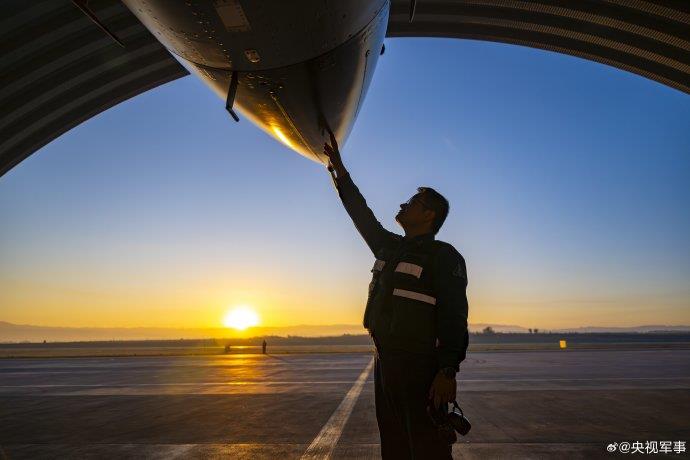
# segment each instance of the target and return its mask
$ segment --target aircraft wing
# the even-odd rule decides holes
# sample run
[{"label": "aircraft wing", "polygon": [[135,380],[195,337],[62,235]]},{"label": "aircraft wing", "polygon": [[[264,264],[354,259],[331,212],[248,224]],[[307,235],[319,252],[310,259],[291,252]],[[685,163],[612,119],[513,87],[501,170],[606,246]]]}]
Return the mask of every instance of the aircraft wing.
[{"label": "aircraft wing", "polygon": [[[87,5],[95,16],[96,22],[69,0],[4,0],[0,6],[0,176],[51,140],[91,117],[125,100],[159,85],[189,74],[119,0],[90,0]],[[99,26],[98,21],[126,46],[121,46]]]}]

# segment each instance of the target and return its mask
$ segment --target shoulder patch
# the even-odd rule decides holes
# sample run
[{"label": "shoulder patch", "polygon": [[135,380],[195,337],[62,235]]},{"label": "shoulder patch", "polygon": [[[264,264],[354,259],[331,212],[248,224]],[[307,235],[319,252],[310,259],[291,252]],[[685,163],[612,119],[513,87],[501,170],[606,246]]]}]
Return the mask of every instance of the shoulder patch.
[{"label": "shoulder patch", "polygon": [[461,278],[466,278],[466,274],[462,262],[458,262],[458,263],[452,273],[452,275]]}]

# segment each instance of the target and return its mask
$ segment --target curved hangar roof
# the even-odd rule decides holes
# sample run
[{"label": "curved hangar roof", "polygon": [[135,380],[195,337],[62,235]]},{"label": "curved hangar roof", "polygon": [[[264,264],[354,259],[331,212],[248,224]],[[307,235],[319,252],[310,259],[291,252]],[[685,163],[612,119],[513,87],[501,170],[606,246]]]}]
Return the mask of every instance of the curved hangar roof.
[{"label": "curved hangar roof", "polygon": [[[75,5],[84,2],[65,0],[5,0],[0,7],[0,174],[5,173],[40,147],[85,120],[118,103],[154,87],[188,74],[118,0],[89,0],[88,7],[102,25],[124,43],[124,49],[91,19]],[[455,37],[518,44],[572,55],[606,64],[641,75],[690,94],[690,1],[680,0],[417,0],[413,21],[409,22],[411,0],[392,0],[388,37],[413,36]]]}]

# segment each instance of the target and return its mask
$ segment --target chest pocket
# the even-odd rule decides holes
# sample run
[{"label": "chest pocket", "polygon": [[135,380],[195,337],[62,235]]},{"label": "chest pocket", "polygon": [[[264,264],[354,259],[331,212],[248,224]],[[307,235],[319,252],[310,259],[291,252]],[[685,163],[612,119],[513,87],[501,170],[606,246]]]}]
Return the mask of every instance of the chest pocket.
[{"label": "chest pocket", "polygon": [[407,253],[402,255],[394,270],[394,287],[391,298],[393,309],[393,316],[391,326],[391,333],[412,349],[423,351],[433,349],[435,342],[435,310],[436,300],[432,287],[430,260],[429,254]]}]

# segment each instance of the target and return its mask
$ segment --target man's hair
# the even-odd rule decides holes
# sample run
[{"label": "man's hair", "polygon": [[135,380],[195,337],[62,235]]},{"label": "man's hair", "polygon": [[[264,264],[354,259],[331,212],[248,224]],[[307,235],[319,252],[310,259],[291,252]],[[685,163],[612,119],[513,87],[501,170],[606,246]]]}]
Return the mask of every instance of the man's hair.
[{"label": "man's hair", "polygon": [[435,217],[432,226],[432,230],[434,234],[438,233],[446,218],[449,212],[449,203],[447,199],[431,187],[418,187],[417,191],[423,196],[423,202],[426,207],[435,212]]}]

